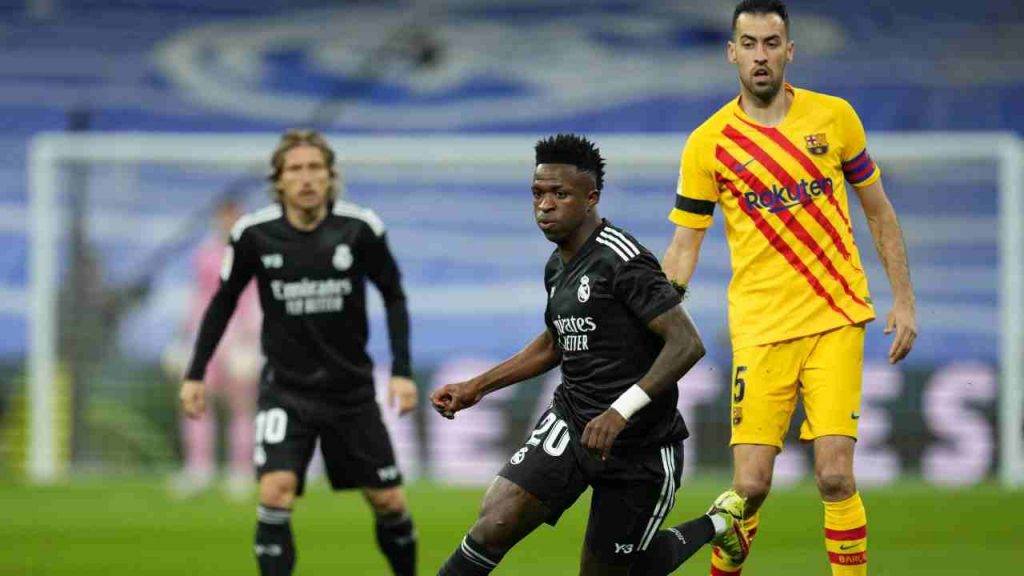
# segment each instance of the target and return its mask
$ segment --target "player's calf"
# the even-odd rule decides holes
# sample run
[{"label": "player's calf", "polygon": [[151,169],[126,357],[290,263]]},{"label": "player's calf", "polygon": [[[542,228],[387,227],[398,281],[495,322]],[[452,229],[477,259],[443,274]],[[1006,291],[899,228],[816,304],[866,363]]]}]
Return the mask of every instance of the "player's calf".
[{"label": "player's calf", "polygon": [[485,496],[481,511],[473,527],[438,572],[438,576],[486,576],[496,567],[506,553],[517,543],[543,522],[548,513],[547,508],[536,498],[514,483],[499,476],[492,484]]},{"label": "player's calf", "polygon": [[364,489],[364,495],[374,511],[376,522],[375,532],[378,545],[390,565],[395,576],[413,576],[416,571],[417,536],[412,519],[407,509],[404,492],[398,487],[379,489]]},{"label": "player's calf", "polygon": [[296,559],[295,545],[290,523],[291,513],[291,506],[294,500],[298,483],[296,475],[291,472],[277,471],[264,474],[260,479],[260,503],[258,507],[258,520],[255,534],[254,551],[259,567],[261,576],[289,576],[292,572]]}]

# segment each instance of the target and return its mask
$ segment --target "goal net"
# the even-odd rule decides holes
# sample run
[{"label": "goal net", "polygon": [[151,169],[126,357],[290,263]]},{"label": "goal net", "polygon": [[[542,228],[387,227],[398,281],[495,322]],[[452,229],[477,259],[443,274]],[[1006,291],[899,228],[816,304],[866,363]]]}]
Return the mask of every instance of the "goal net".
[{"label": "goal net", "polygon": [[[43,482],[88,472],[171,471],[185,456],[176,401],[180,372],[193,340],[188,328],[196,280],[195,250],[215,231],[213,215],[229,196],[251,211],[270,203],[265,175],[277,135],[269,134],[109,134],[37,135],[30,150],[31,222],[30,352],[24,396],[26,437],[23,465],[30,478]],[[1009,134],[872,134],[870,147],[904,228],[916,292],[920,336],[908,361],[892,367],[884,362],[890,340],[881,334],[892,294],[854,195],[850,209],[879,317],[868,330],[857,474],[862,483],[885,483],[909,475],[944,484],[971,484],[999,475],[1009,486],[1024,483],[1022,411],[1024,296],[1024,177],[1020,142]],[[486,482],[529,436],[557,381],[557,374],[502,391],[450,423],[435,416],[423,401],[434,386],[464,378],[514,352],[543,328],[542,269],[551,248],[532,223],[529,186],[535,135],[479,136],[334,136],[330,139],[338,154],[346,198],[379,213],[403,272],[413,323],[413,359],[422,405],[412,417],[399,419],[384,408],[405,474],[456,483]],[[730,361],[724,297],[731,268],[719,215],[704,245],[688,305],[710,353],[681,383],[680,406],[693,434],[687,445],[687,473],[728,468]],[[609,164],[600,211],[660,256],[674,231],[666,216],[672,204],[683,136],[595,135]],[[782,481],[809,475],[810,453],[790,435],[776,475]],[[381,305],[371,302],[371,349],[383,385],[389,358]],[[229,428],[231,403],[221,400],[213,414]],[[223,432],[214,449],[228,457],[233,435]]]}]

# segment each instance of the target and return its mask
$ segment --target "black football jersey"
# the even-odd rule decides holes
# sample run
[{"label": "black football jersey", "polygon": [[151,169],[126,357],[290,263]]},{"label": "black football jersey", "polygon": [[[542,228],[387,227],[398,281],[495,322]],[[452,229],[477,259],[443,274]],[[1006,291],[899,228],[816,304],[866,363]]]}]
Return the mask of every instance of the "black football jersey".
[{"label": "black football jersey", "polygon": [[[548,297],[545,320],[561,354],[562,381],[555,393],[554,404],[569,421],[577,439],[589,421],[603,412],[625,391],[647,373],[663,346],[663,339],[648,328],[648,322],[682,302],[665,276],[657,259],[632,236],[605,220],[569,262],[564,262],[556,249],[545,267],[545,286]],[[636,413],[615,442],[614,450],[661,445],[684,438],[689,434],[677,409],[678,389],[674,386],[652,399],[651,403]]]},{"label": "black football jersey", "polygon": [[408,350],[408,316],[398,268],[388,248],[383,224],[373,211],[340,200],[333,203],[326,218],[312,231],[300,231],[289,224],[279,203],[242,217],[234,227],[221,272],[222,284],[205,315],[188,377],[199,379],[202,375],[242,290],[255,275],[263,312],[262,347],[277,384],[291,389],[313,391],[348,405],[374,401],[372,362],[366,351],[368,324],[365,299],[366,279],[371,280],[381,292],[388,310],[394,374],[409,376],[411,371]]}]

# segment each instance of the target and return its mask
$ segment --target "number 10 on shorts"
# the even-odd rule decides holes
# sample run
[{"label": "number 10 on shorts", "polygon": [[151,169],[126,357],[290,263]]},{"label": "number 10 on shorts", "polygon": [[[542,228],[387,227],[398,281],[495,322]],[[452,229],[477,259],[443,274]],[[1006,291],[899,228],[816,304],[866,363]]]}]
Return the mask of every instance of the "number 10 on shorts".
[{"label": "number 10 on shorts", "polygon": [[263,444],[276,444],[284,440],[287,427],[287,414],[282,408],[273,408],[268,410],[258,412],[255,418],[255,435],[254,462],[258,467],[266,463],[266,455]]}]

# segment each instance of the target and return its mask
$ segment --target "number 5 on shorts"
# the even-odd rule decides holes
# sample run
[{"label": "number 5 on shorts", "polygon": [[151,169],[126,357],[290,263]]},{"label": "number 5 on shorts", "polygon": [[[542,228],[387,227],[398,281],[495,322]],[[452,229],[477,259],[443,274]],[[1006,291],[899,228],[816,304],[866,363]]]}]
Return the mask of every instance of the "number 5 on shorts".
[{"label": "number 5 on shorts", "polygon": [[733,403],[737,404],[742,402],[745,396],[745,382],[742,376],[747,369],[747,366],[737,366],[733,386]]}]

